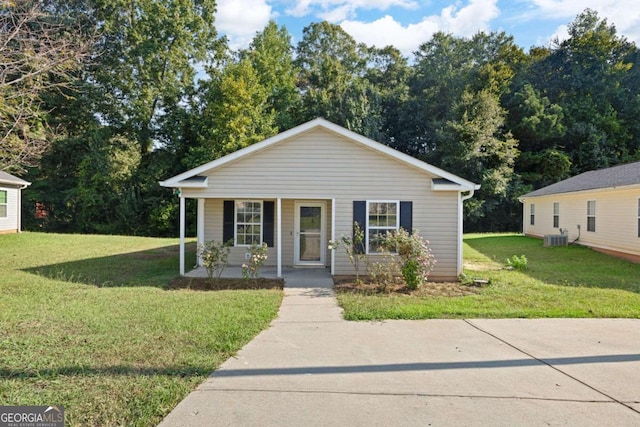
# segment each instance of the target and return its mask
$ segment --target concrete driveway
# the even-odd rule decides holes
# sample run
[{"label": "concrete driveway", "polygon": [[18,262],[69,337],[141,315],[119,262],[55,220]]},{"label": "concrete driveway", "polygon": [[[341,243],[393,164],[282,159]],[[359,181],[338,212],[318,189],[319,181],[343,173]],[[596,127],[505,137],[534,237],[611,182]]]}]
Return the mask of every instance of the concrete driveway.
[{"label": "concrete driveway", "polygon": [[363,322],[343,321],[327,276],[296,273],[286,277],[285,297],[277,319],[234,357],[227,361],[172,411],[160,425],[164,427],[181,426],[390,426],[529,426],[555,425],[570,426],[640,426],[640,321],[628,319],[570,319],[448,320]]}]

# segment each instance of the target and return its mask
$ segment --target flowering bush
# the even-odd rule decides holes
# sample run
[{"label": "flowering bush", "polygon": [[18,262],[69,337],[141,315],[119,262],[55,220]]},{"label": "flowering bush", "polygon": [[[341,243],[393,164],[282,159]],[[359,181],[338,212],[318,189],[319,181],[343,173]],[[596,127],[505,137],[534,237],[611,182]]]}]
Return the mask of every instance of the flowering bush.
[{"label": "flowering bush", "polygon": [[214,279],[219,279],[228,262],[228,258],[230,251],[230,242],[221,242],[217,243],[214,241],[210,241],[198,246],[198,255],[200,258],[202,264],[205,268],[210,281]]},{"label": "flowering bush", "polygon": [[387,233],[382,240],[381,246],[388,252],[394,252],[398,255],[397,259],[400,264],[399,268],[406,286],[410,289],[416,289],[428,280],[428,276],[435,266],[436,261],[429,247],[429,241],[422,238],[417,230],[410,235],[405,229],[398,229],[400,230]]},{"label": "flowering bush", "polygon": [[258,277],[260,268],[265,262],[267,259],[268,248],[267,244],[263,242],[261,245],[253,245],[249,248],[250,256],[249,260],[249,264],[242,264],[242,271],[243,277],[246,281],[251,278],[254,279]]},{"label": "flowering bush", "polygon": [[366,262],[366,255],[363,250],[364,246],[364,232],[359,225],[358,222],[354,222],[353,227],[353,238],[345,235],[342,235],[338,241],[330,241],[328,248],[331,250],[337,250],[341,247],[344,247],[348,257],[354,268],[356,273],[356,282],[360,282],[360,268],[361,262]]}]

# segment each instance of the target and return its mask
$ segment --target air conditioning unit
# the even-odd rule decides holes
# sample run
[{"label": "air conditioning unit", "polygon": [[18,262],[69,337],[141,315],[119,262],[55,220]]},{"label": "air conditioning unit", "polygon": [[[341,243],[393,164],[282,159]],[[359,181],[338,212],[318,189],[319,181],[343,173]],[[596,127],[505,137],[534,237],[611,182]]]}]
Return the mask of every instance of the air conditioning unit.
[{"label": "air conditioning unit", "polygon": [[563,234],[560,235],[544,235],[544,247],[568,246],[568,236]]}]

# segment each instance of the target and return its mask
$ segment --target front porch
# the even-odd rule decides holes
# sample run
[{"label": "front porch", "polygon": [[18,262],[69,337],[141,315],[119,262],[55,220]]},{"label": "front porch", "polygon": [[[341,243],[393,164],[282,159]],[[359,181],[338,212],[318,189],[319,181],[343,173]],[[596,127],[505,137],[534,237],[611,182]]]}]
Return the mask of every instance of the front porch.
[{"label": "front porch", "polygon": [[[268,258],[265,265],[261,268],[261,277],[270,278],[281,278],[287,275],[297,275],[296,270],[320,270],[325,269],[332,275],[334,271],[334,252],[328,248],[328,242],[335,238],[335,199],[327,197],[318,198],[197,198],[197,245],[210,241],[221,242],[233,241],[233,246],[228,260],[229,266],[224,273],[224,277],[241,278],[243,273],[239,266],[249,259],[249,242],[263,241],[268,245]],[[180,193],[180,274],[187,277],[206,277],[206,272],[198,259],[198,268],[187,273],[184,266],[185,196]]]}]

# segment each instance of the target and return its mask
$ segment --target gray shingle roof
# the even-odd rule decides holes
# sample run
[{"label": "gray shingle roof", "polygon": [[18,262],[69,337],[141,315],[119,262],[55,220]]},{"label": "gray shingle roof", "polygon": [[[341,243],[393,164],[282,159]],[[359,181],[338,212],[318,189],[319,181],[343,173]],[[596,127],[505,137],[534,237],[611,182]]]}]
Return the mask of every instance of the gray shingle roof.
[{"label": "gray shingle roof", "polygon": [[521,196],[522,198],[572,192],[615,187],[640,184],[640,161],[637,162],[586,172],[542,188]]},{"label": "gray shingle roof", "polygon": [[30,183],[6,172],[0,170],[0,183],[12,185],[24,186],[25,185],[30,185]]}]

